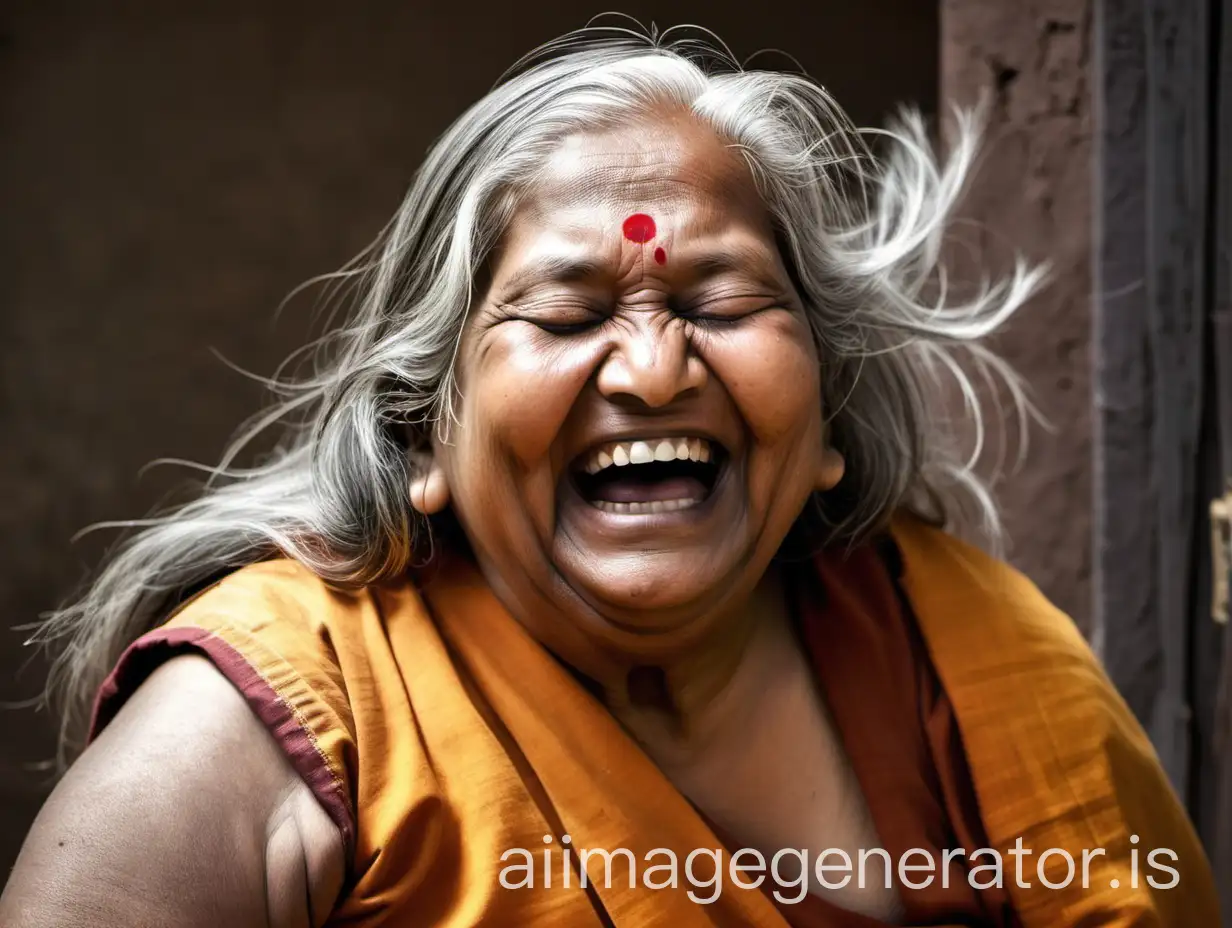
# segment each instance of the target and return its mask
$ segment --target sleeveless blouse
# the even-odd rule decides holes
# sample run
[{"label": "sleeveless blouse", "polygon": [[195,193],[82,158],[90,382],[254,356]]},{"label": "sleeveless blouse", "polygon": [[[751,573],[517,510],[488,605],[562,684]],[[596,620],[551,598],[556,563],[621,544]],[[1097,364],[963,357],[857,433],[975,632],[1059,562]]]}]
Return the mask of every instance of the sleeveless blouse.
[{"label": "sleeveless blouse", "polygon": [[[327,924],[393,928],[494,925],[746,925],[806,928],[878,928],[883,924],[811,894],[798,904],[779,904],[763,889],[747,891],[729,885],[710,905],[690,900],[684,889],[638,884],[636,867],[658,849],[684,860],[693,848],[723,848],[722,842],[591,693],[504,610],[474,567],[456,557],[431,574],[356,590],[335,590],[289,560],[272,560],[240,569],[199,595],[128,649],[99,694],[92,731],[97,734],[158,664],[184,651],[203,654],[238,688],[340,831],[346,851],[346,883]],[[789,572],[799,635],[884,847],[895,862],[910,852],[938,862],[935,878],[920,889],[900,888],[905,925],[1063,928],[1067,925],[1215,925],[1218,919],[1210,874],[1195,837],[1143,734],[1072,625],[1010,568],[915,521],[899,521],[892,533],[849,552],[827,552]],[[1003,884],[975,890],[966,855],[982,847],[1005,854],[1018,835],[1036,848],[1104,848],[1091,867],[1089,888],[1018,887],[1009,857]],[[1179,853],[1183,894],[1130,882],[1131,833]],[[510,888],[500,882],[513,850],[546,862],[533,885]],[[573,848],[607,849],[581,867],[562,839],[569,834]]]}]

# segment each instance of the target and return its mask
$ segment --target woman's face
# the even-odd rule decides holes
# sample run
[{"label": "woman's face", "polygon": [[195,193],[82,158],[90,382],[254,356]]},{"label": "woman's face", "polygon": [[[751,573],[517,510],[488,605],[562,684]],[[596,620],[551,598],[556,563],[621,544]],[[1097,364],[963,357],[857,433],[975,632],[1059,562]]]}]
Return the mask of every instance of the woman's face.
[{"label": "woman's face", "polygon": [[769,219],[742,158],[686,114],[565,139],[519,211],[493,260],[490,288],[471,311],[458,356],[459,423],[434,451],[447,479],[453,505],[490,583],[502,599],[541,641],[585,669],[597,653],[637,660],[660,658],[708,634],[745,603],[813,489],[829,489],[841,474],[842,460],[826,450],[817,354],[800,300],[776,246]]}]

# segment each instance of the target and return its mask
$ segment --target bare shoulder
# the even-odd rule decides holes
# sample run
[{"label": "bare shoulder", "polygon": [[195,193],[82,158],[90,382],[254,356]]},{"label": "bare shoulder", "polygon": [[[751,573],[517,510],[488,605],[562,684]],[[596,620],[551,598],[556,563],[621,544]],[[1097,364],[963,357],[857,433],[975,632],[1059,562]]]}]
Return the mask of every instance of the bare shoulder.
[{"label": "bare shoulder", "polygon": [[176,657],[151,674],[60,782],[35,822],[0,901],[0,924],[15,928],[39,926],[213,926],[305,928],[323,923],[340,889],[344,871],[343,843],[335,826],[237,690],[206,659],[196,656]]}]

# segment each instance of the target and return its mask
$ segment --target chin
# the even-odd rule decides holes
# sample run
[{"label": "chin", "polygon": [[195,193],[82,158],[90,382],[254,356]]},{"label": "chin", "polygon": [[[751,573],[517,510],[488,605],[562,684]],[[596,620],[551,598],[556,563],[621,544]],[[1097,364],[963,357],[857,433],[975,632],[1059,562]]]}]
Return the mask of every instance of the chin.
[{"label": "chin", "polygon": [[735,576],[737,564],[726,570],[714,564],[712,555],[703,561],[696,557],[660,555],[628,555],[612,558],[591,558],[582,573],[564,572],[565,580],[591,607],[604,624],[619,632],[640,635],[661,635],[670,639],[699,637],[720,617],[726,602],[744,592]]}]

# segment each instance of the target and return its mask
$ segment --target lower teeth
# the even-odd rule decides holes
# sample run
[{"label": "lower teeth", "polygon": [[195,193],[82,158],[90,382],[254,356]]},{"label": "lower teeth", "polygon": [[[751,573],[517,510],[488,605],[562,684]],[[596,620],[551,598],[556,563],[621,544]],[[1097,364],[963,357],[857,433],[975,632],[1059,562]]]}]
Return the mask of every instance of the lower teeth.
[{"label": "lower teeth", "polygon": [[674,511],[691,507],[695,505],[700,501],[693,499],[677,499],[673,500],[640,501],[636,502],[614,502],[602,500],[593,501],[594,506],[605,512],[624,514],[647,514]]}]

